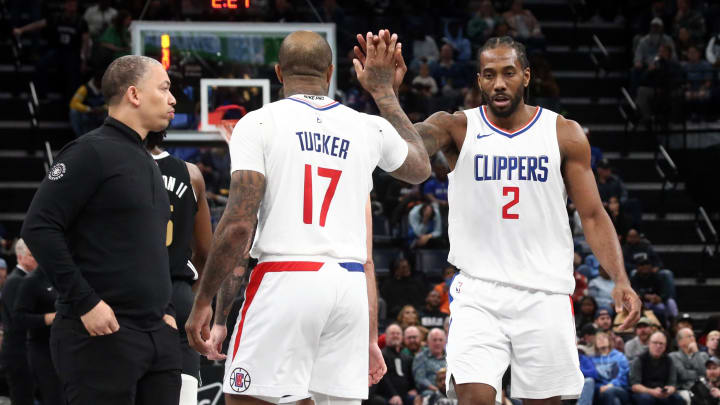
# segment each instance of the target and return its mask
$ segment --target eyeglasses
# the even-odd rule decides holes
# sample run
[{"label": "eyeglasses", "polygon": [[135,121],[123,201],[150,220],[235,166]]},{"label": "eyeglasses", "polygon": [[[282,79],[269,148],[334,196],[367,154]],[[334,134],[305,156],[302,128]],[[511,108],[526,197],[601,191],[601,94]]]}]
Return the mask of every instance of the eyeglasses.
[{"label": "eyeglasses", "polygon": [[664,342],[655,342],[651,341],[650,344],[657,345],[663,345],[663,346],[667,344]]}]

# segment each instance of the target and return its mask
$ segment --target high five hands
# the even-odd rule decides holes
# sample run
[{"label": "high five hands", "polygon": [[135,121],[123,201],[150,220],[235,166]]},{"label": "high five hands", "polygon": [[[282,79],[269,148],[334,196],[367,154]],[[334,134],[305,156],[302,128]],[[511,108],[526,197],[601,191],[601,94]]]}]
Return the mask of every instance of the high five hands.
[{"label": "high five hands", "polygon": [[[396,95],[406,73],[407,69],[402,53],[402,45],[398,40],[397,34],[392,34],[388,29],[382,29],[375,35],[369,32],[365,35],[357,34],[358,45],[353,48],[355,56],[353,60],[358,79],[365,89],[372,94],[377,90],[379,84],[386,85],[389,78],[392,79],[391,86]],[[382,78],[369,78],[382,73]]]}]

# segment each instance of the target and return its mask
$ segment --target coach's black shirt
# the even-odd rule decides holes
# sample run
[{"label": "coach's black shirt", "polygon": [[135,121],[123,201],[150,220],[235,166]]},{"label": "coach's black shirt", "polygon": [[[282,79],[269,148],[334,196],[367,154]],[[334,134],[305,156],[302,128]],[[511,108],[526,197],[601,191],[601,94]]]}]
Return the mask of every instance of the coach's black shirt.
[{"label": "coach's black shirt", "polygon": [[136,131],[109,116],[101,127],[71,142],[62,149],[34,197],[23,225],[22,235],[33,254],[58,292],[57,312],[64,316],[78,318],[89,311],[102,299],[112,308],[121,326],[141,330],[152,330],[161,327],[163,313],[173,313],[170,306],[171,288],[168,255],[165,245],[166,231],[169,218],[169,202],[159,170]]},{"label": "coach's black shirt", "polygon": [[28,273],[19,267],[15,267],[7,278],[2,293],[2,304],[0,314],[2,317],[4,335],[3,333],[2,347],[0,350],[0,365],[7,367],[13,362],[21,361],[25,363],[27,354],[26,341],[27,329],[22,324],[18,322],[14,308],[20,292],[20,289]]}]

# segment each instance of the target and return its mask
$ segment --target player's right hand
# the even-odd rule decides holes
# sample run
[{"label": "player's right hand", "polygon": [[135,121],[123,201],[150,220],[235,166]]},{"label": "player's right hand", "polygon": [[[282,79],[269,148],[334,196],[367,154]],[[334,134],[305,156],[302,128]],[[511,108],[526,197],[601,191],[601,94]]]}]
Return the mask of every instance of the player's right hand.
[{"label": "player's right hand", "polygon": [[616,313],[624,313],[626,316],[625,321],[617,330],[626,331],[632,328],[637,323],[640,318],[642,306],[642,302],[631,286],[629,282],[617,282],[611,293],[615,304]]},{"label": "player's right hand", "polygon": [[[398,94],[400,85],[401,85],[404,79],[407,69],[402,53],[402,44],[398,42],[395,49],[395,69],[393,83],[393,89],[396,95]],[[365,55],[367,51],[367,42],[365,38],[362,34],[357,34],[356,36],[359,46],[354,46],[353,50],[356,57],[364,67],[366,58]],[[392,37],[389,30],[385,30],[384,41],[389,44]]]},{"label": "player's right hand", "polygon": [[81,320],[85,328],[91,336],[99,336],[111,334],[119,330],[119,325],[117,320],[111,307],[101,300],[94,308],[80,317]]},{"label": "player's right hand", "polygon": [[369,350],[369,365],[368,386],[370,386],[378,383],[387,371],[387,367],[383,358],[382,353],[377,344],[370,343]]},{"label": "player's right hand", "polygon": [[190,314],[185,326],[188,341],[190,346],[202,355],[206,355],[211,352],[210,330],[209,326],[213,315],[213,311],[209,302],[200,302],[196,299],[194,303]]},{"label": "player's right hand", "polygon": [[211,351],[205,356],[210,360],[222,360],[226,359],[227,355],[222,353],[222,345],[227,335],[227,328],[225,325],[213,324],[210,334],[210,339]]},{"label": "player's right hand", "polygon": [[384,37],[390,33],[385,30],[380,30],[378,35],[374,35],[370,32],[367,33],[366,39],[367,51],[365,57],[365,62],[363,65],[358,58],[353,59],[353,63],[355,68],[358,80],[366,91],[375,97],[377,95],[384,95],[389,91],[393,91],[393,83],[396,63],[394,57],[396,49],[397,39],[397,35],[393,34],[387,44]]}]

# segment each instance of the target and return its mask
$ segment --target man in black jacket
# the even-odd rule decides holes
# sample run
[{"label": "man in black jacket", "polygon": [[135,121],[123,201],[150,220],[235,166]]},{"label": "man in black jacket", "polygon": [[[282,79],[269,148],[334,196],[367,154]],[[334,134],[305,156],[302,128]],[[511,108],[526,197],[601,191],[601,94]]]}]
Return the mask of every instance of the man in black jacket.
[{"label": "man in black jacket", "polygon": [[386,328],[386,346],[382,351],[383,357],[388,369],[378,388],[378,393],[387,399],[388,404],[393,405],[411,405],[416,394],[412,372],[412,357],[401,353],[403,336],[402,331],[399,325],[393,323]]},{"label": "man in black jacket", "polygon": [[102,92],[108,103],[109,115],[104,125],[65,146],[35,195],[27,214],[22,234],[59,294],[56,317],[51,332],[51,350],[69,404],[137,404],[178,405],[181,367],[179,339],[170,298],[172,290],[166,241],[166,231],[170,217],[169,201],[159,169],[142,143],[148,132],[165,130],[173,116],[175,100],[170,91],[170,81],[161,64],[153,59],[141,56],[125,56],[115,60],[107,69],[102,80]]},{"label": "man in black jacket", "polygon": [[666,353],[667,337],[661,332],[655,332],[649,339],[648,350],[632,362],[629,378],[634,400],[637,405],[683,405],[684,401],[677,393],[677,372],[673,362]]},{"label": "man in black jacket", "polygon": [[35,259],[27,247],[23,239],[19,239],[14,247],[17,258],[17,265],[7,278],[3,291],[2,300],[2,318],[4,333],[0,355],[0,361],[5,371],[10,393],[11,403],[15,405],[33,405],[33,395],[35,386],[33,376],[27,361],[27,347],[26,342],[27,330],[18,319],[14,310],[15,304],[18,300],[21,286],[26,276],[35,270],[38,265]]}]

